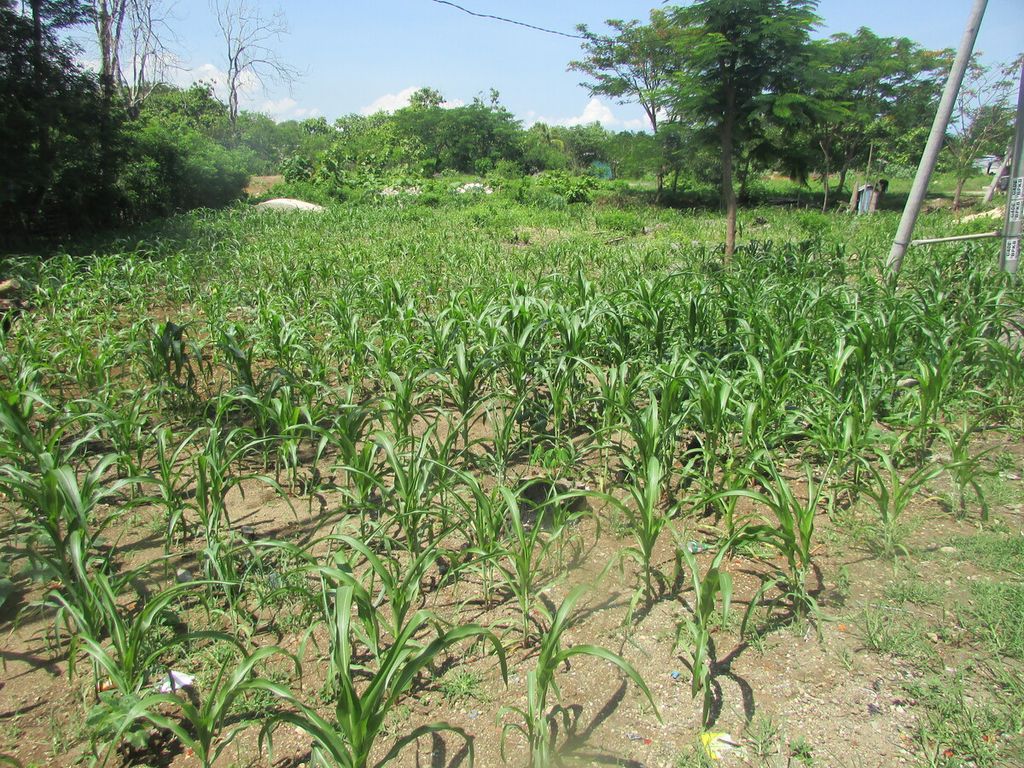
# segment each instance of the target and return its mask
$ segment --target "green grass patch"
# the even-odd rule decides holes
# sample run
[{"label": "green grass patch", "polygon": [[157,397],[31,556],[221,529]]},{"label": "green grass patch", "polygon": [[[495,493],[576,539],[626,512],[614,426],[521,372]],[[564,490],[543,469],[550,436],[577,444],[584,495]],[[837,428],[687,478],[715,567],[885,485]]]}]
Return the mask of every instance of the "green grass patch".
[{"label": "green grass patch", "polygon": [[882,605],[873,605],[865,608],[858,618],[858,625],[865,648],[880,654],[886,654],[901,657],[923,664],[936,660],[936,652],[926,637],[927,629],[921,620],[904,610]]},{"label": "green grass patch", "polygon": [[965,559],[984,569],[1024,575],[1024,536],[995,533],[985,533],[973,536],[956,537],[949,544],[958,550],[957,558]]},{"label": "green grass patch", "polygon": [[460,667],[447,672],[439,683],[439,689],[447,702],[451,704],[472,699],[484,701],[487,697],[483,688],[483,678],[481,674],[475,671]]},{"label": "green grass patch", "polygon": [[907,692],[922,710],[916,737],[924,754],[924,765],[940,768],[989,768],[1021,764],[1011,761],[1021,754],[1021,730],[1024,701],[1024,680],[1002,668],[994,670],[972,670],[951,680],[947,677],[931,676],[907,686]]},{"label": "green grass patch", "polygon": [[909,603],[921,606],[931,606],[941,604],[946,590],[939,585],[917,580],[906,579],[891,582],[885,587],[884,596],[894,603],[900,604]]},{"label": "green grass patch", "polygon": [[1024,584],[986,582],[972,585],[971,589],[972,601],[961,610],[960,621],[969,631],[987,645],[993,652],[1015,659],[1024,659]]}]

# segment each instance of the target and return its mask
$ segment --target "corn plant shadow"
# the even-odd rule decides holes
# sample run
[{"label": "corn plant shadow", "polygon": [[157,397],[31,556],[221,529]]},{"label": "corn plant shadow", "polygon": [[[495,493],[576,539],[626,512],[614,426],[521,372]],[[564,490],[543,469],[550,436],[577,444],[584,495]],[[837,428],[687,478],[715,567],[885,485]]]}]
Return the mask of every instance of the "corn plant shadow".
[{"label": "corn plant shadow", "polygon": [[[430,768],[452,768],[469,764],[469,747],[464,743],[458,751],[449,758],[447,745],[439,733],[431,733],[430,759],[429,764]],[[415,766],[422,766],[419,743],[417,740]]]},{"label": "corn plant shadow", "polygon": [[[565,742],[558,751],[559,759],[557,763],[567,765],[604,765],[627,766],[631,768],[642,768],[642,763],[625,759],[610,753],[597,752],[586,749],[589,741],[597,729],[614,714],[625,698],[628,688],[628,681],[623,679],[619,686],[601,708],[584,727],[581,723],[583,708],[579,705],[558,708],[553,714],[562,714],[565,725]],[[558,718],[552,716],[553,740],[558,741]]]},{"label": "corn plant shadow", "polygon": [[297,768],[310,765],[312,758],[312,750],[307,750],[300,754],[281,758],[272,763],[273,768]]},{"label": "corn plant shadow", "polygon": [[174,764],[179,756],[184,753],[184,748],[175,736],[168,729],[156,729],[151,735],[144,747],[136,748],[124,742],[117,748],[117,754],[121,759],[121,766],[149,766],[153,768],[168,768]]},{"label": "corn plant shadow", "polygon": [[41,699],[35,702],[23,704],[23,705],[14,709],[8,710],[0,713],[0,721],[7,722],[14,718],[29,714],[48,703],[45,699]]},{"label": "corn plant shadow", "polygon": [[721,715],[724,705],[724,694],[719,678],[724,678],[733,682],[740,690],[745,721],[751,722],[756,713],[756,705],[752,687],[747,681],[732,670],[732,663],[749,647],[745,641],[737,645],[724,659],[718,660],[714,640],[710,640],[711,675],[712,698],[707,727],[712,727]]},{"label": "corn plant shadow", "polygon": [[[41,647],[20,652],[7,649],[0,649],[0,668],[5,669],[5,680],[10,681],[30,675],[37,670],[43,670],[50,676],[54,678],[62,678],[66,672],[60,668],[58,662],[66,657],[66,648],[54,646],[55,639],[50,637]],[[6,670],[6,665],[10,662],[19,662],[26,665],[24,672],[12,673]],[[46,618],[41,609],[38,613],[40,620]],[[24,610],[21,615],[25,615]]]}]

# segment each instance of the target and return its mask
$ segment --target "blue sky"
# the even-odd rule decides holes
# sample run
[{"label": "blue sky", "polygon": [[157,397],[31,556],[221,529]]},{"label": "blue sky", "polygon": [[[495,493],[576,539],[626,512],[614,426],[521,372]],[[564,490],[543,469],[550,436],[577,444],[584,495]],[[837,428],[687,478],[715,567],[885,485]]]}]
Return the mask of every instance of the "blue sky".
[{"label": "blue sky", "polygon": [[[291,0],[246,0],[269,12],[280,9],[288,21],[289,33],[275,45],[282,58],[302,73],[290,88],[271,84],[266,91],[254,84],[243,96],[243,107],[263,111],[279,119],[325,115],[329,120],[350,113],[399,106],[410,91],[423,85],[439,89],[452,104],[464,103],[493,87],[499,90],[502,102],[527,124],[536,120],[569,124],[597,119],[614,129],[643,127],[642,112],[635,106],[594,99],[579,84],[580,74],[566,71],[567,63],[580,55],[579,41],[470,16],[430,0]],[[971,3],[967,0],[820,0],[819,13],[825,21],[817,36],[868,26],[881,35],[906,35],[929,48],[956,47]],[[516,0],[455,0],[471,10],[503,16],[571,33],[578,22],[599,30],[605,18],[646,19],[650,9],[659,5],[651,0]],[[175,31],[179,68],[169,76],[182,85],[197,77],[215,80],[224,67],[222,45],[209,0],[164,0],[171,5],[168,25]],[[1024,47],[1024,0],[990,0],[977,47],[989,62],[1011,59]]]}]

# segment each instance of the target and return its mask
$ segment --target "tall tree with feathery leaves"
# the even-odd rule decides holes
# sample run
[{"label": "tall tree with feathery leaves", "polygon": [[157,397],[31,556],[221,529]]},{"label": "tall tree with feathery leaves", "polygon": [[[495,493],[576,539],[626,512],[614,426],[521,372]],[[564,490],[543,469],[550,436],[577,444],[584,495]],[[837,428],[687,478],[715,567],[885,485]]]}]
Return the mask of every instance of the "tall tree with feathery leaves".
[{"label": "tall tree with feathery leaves", "polygon": [[810,32],[820,20],[816,14],[817,0],[698,0],[691,5],[673,9],[669,14],[680,30],[674,38],[677,56],[671,94],[674,111],[685,119],[704,124],[715,136],[721,152],[721,201],[727,217],[725,256],[729,259],[735,251],[737,203],[733,182],[735,153],[738,147],[760,130],[766,116],[787,119],[807,103],[803,81],[810,58]]}]

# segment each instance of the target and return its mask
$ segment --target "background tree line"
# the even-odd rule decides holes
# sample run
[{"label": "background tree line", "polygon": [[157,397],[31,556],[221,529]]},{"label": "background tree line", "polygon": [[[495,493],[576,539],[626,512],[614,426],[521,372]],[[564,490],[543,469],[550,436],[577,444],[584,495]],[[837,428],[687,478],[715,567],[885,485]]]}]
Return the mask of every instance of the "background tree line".
[{"label": "background tree line", "polygon": [[[538,123],[525,128],[492,91],[463,106],[448,106],[439,90],[423,88],[395,113],[283,122],[240,110],[238,92],[245,75],[289,80],[296,71],[274,55],[272,41],[286,29],[282,16],[265,16],[245,0],[215,0],[216,20],[227,44],[227,99],[220,102],[209,83],[181,89],[163,83],[160,0],[0,0],[0,133],[6,149],[0,158],[0,224],[6,232],[54,232],[129,222],[192,207],[221,205],[240,197],[249,175],[279,172],[335,198],[444,173],[510,176],[547,172],[653,179],[656,199],[670,204],[697,190],[715,189],[728,216],[727,251],[734,245],[736,208],[749,197],[754,182],[768,171],[820,186],[824,210],[844,199],[851,173],[889,174],[913,167],[923,147],[951,52],[929,51],[908,38],[880,37],[869,29],[812,40],[818,0],[705,0],[654,9],[646,22],[610,20],[601,34],[581,25],[582,56],[569,64],[592,95],[641,106],[650,125],[647,131],[613,132],[594,124],[568,127]],[[1003,153],[1010,132],[1013,69],[975,65],[960,100],[945,155],[946,167],[965,180],[980,155]],[[76,61],[77,52],[62,36],[74,28],[95,30],[100,71],[87,73]]]},{"label": "background tree line", "polygon": [[[5,150],[0,155],[0,229],[9,240],[29,234],[56,235],[85,228],[108,227],[194,207],[222,205],[240,197],[251,173],[272,173],[302,142],[303,132],[297,123],[279,125],[264,115],[235,111],[214,96],[212,85],[200,83],[184,90],[162,83],[161,63],[167,55],[160,40],[159,0],[0,0],[0,138]],[[229,32],[250,45],[270,28],[264,20],[227,0],[216,5],[235,21]],[[86,71],[77,60],[80,50],[66,39],[69,31],[94,31],[99,59],[97,72]],[[235,56],[234,73],[251,71],[253,61]]]},{"label": "background tree line", "polygon": [[[816,0],[697,0],[689,5],[652,10],[648,23],[608,20],[609,33],[601,34],[580,25],[584,56],[569,66],[587,76],[583,84],[592,93],[641,104],[664,151],[656,171],[659,194],[667,174],[673,174],[673,188],[682,163],[700,154],[673,150],[677,147],[700,147],[716,152],[721,204],[727,213],[726,251],[734,247],[737,194],[743,199],[751,174],[773,169],[804,181],[816,173],[822,186],[824,211],[844,189],[851,169],[886,173],[915,164],[926,141],[936,103],[953,55],[950,50],[929,51],[906,37],[880,37],[867,28],[815,40],[810,35],[819,23]],[[1011,130],[1009,66],[995,82],[990,76],[1000,68],[987,68],[976,62],[949,133],[945,163],[959,179],[958,194],[978,155],[1002,152]]]}]

